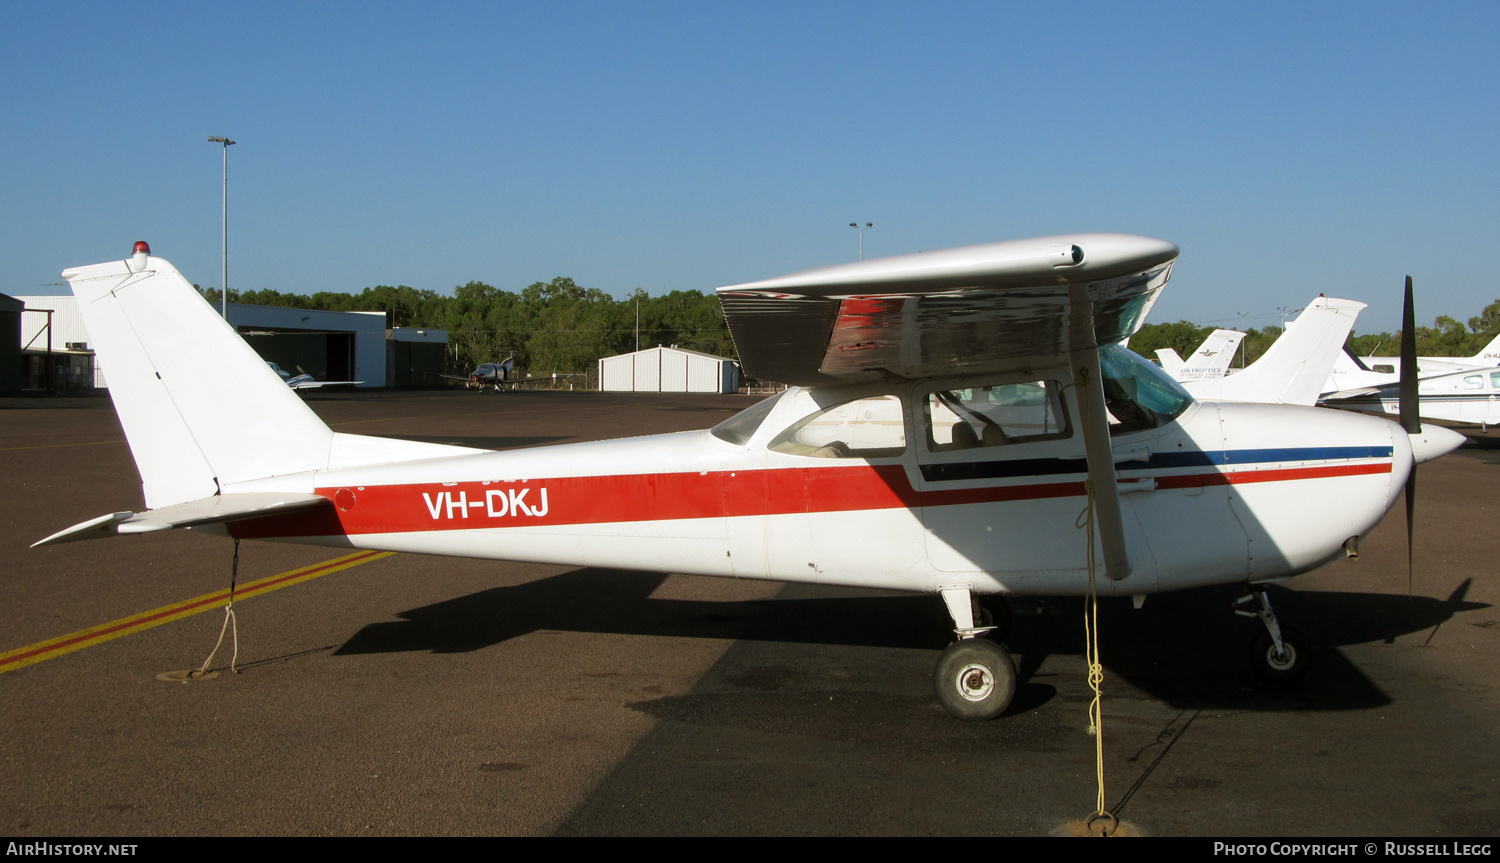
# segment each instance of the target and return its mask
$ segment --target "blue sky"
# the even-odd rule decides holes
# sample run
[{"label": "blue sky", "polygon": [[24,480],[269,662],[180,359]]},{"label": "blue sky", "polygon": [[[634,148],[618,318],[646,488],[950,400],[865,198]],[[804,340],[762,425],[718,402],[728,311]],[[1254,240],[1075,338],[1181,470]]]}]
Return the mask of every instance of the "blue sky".
[{"label": "blue sky", "polygon": [[1152,320],[1263,326],[1320,292],[1369,302],[1359,332],[1397,328],[1402,277],[1415,276],[1422,322],[1442,313],[1468,318],[1500,295],[1490,258],[1499,226],[1500,11],[1492,4],[1223,4],[557,3],[8,3],[0,4],[0,190],[0,253],[9,264],[0,292],[42,293],[63,268],[125,256],[139,238],[201,285],[220,284],[220,150],[207,136],[230,138],[230,286],[304,292],[399,284],[444,291],[474,279],[512,290],[561,275],[611,293],[711,288],[856,258],[859,240],[849,221],[875,222],[865,238],[867,257],[1071,231],[1126,231],[1174,240],[1184,253]]}]

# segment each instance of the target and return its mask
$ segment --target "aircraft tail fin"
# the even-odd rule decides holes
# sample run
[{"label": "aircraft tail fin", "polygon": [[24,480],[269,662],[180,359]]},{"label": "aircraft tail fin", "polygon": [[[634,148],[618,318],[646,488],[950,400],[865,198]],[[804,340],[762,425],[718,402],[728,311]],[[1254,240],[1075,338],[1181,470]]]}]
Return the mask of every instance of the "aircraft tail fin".
[{"label": "aircraft tail fin", "polygon": [[144,243],[138,243],[136,253],[129,259],[70,269],[61,274],[71,285],[101,365],[108,370],[111,395],[142,479],[147,507],[155,509],[210,497],[234,482],[327,468],[335,435],[166,260],[151,256]]},{"label": "aircraft tail fin", "polygon": [[1498,335],[1475,355],[1468,359],[1477,364],[1500,364],[1500,335]]},{"label": "aircraft tail fin", "polygon": [[1221,378],[1225,376],[1235,353],[1246,334],[1241,332],[1216,328],[1195,351],[1192,358],[1184,363],[1181,380],[1192,380]]},{"label": "aircraft tail fin", "polygon": [[1314,405],[1322,392],[1358,314],[1367,305],[1356,301],[1320,297],[1313,301],[1259,360],[1237,373],[1222,379],[1191,382],[1185,385],[1195,397],[1207,401],[1231,401]]},{"label": "aircraft tail fin", "polygon": [[1169,347],[1156,350],[1155,353],[1162,368],[1166,373],[1175,379],[1179,379],[1183,368],[1184,362],[1174,349]]}]

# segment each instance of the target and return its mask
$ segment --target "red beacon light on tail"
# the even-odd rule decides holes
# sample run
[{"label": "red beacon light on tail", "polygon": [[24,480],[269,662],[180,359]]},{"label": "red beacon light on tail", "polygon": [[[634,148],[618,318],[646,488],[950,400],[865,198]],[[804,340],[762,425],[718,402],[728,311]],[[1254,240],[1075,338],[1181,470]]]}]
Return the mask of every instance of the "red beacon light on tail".
[{"label": "red beacon light on tail", "polygon": [[146,268],[147,260],[150,255],[150,249],[149,245],[145,240],[134,242],[132,257],[128,265],[132,272],[141,272]]}]

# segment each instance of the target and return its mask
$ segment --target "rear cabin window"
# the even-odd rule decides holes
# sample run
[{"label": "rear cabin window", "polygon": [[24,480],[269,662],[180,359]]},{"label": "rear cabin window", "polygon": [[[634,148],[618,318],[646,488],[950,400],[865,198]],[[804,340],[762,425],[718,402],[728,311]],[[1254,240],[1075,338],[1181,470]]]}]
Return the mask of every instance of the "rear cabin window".
[{"label": "rear cabin window", "polygon": [[1482,375],[1470,375],[1463,378],[1465,389],[1484,389],[1484,383]]},{"label": "rear cabin window", "polygon": [[924,405],[929,449],[934,453],[1067,437],[1070,432],[1057,381],[1039,381],[937,391],[926,395]]},{"label": "rear cabin window", "polygon": [[746,444],[759,428],[786,391],[773,396],[756,403],[714,427],[710,430],[713,435],[731,444],[740,445]]},{"label": "rear cabin window", "polygon": [[903,455],[906,447],[905,425],[901,399],[893,395],[880,395],[846,402],[817,412],[798,421],[777,437],[769,446],[772,451],[789,454],[825,458],[883,458]]}]

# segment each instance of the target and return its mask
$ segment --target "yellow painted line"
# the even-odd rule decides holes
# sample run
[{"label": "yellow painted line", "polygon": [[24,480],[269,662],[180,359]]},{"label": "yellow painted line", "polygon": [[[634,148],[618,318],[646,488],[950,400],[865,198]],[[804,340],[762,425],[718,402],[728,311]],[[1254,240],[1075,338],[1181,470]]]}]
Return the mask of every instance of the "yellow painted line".
[{"label": "yellow painted line", "polygon": [[[0,674],[209,610],[227,606],[230,592],[226,589],[103,624],[0,654]],[[235,589],[236,602],[390,556],[395,552],[361,551],[341,557],[249,582]]]},{"label": "yellow painted line", "polygon": [[10,447],[0,448],[0,451],[13,451],[52,448],[61,448],[126,443],[123,439],[115,440],[66,444],[43,445]]}]

